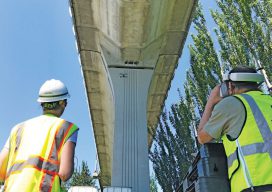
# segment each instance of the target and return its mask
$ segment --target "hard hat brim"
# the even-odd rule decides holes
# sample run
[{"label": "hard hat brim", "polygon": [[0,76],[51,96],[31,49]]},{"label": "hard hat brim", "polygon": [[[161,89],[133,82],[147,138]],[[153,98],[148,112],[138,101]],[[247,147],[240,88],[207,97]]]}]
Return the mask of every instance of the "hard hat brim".
[{"label": "hard hat brim", "polygon": [[39,96],[39,98],[37,100],[38,102],[43,103],[48,102],[52,102],[64,100],[70,98],[70,96],[68,92],[66,95],[59,96],[53,97]]}]

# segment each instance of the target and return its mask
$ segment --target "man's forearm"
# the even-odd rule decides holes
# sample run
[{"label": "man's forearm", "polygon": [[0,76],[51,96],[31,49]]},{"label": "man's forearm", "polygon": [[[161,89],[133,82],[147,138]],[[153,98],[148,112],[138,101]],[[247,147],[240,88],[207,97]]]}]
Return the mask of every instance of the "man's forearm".
[{"label": "man's forearm", "polygon": [[198,129],[198,140],[200,144],[203,144],[208,142],[212,140],[213,139],[204,129],[205,124],[207,123],[212,113],[213,108],[214,106],[210,104],[207,104],[205,107],[205,109],[199,124]]},{"label": "man's forearm", "polygon": [[198,140],[200,144],[206,143],[212,140],[213,139],[204,129],[205,126],[212,114],[214,107],[222,98],[219,95],[220,87],[218,84],[212,91],[210,95],[206,105],[201,119],[198,128]]},{"label": "man's forearm", "polygon": [[72,176],[74,169],[74,159],[75,147],[75,143],[68,141],[67,141],[64,145],[61,156],[60,162],[59,177],[60,177],[62,181],[66,181]]}]

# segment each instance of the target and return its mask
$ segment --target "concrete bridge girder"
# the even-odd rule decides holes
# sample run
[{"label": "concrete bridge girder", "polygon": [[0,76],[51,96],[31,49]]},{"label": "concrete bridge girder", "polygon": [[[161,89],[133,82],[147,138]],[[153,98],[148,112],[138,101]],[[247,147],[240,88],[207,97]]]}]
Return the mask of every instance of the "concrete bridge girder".
[{"label": "concrete bridge girder", "polygon": [[113,87],[109,73],[109,68],[120,68],[145,69],[154,70],[149,88],[147,99],[147,126],[150,130],[148,137],[149,146],[152,142],[152,128],[156,126],[174,73],[176,67],[186,38],[196,0],[102,0],[70,0],[76,39],[81,61],[83,76],[85,84],[93,126],[102,179],[101,184],[110,186],[112,174],[113,139],[115,122],[115,101]]}]

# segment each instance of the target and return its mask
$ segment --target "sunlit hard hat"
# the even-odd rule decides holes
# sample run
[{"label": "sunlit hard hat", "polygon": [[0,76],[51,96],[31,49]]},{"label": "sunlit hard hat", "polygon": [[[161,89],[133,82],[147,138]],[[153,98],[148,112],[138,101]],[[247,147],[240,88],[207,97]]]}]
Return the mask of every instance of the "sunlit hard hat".
[{"label": "sunlit hard hat", "polygon": [[50,79],[52,80],[47,80],[41,87],[39,91],[39,97],[37,101],[42,103],[47,102],[51,102],[63,100],[69,98],[70,96],[66,87],[60,80]]}]

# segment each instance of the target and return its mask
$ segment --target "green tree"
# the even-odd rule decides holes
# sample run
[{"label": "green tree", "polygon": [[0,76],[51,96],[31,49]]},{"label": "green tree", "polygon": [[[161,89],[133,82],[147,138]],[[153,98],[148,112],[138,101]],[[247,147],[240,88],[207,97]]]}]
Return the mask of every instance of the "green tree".
[{"label": "green tree", "polygon": [[222,64],[227,67],[232,66],[243,65],[256,66],[256,62],[259,60],[271,79],[272,66],[271,64],[272,44],[271,40],[272,36],[271,32],[272,28],[272,7],[268,0],[253,0],[249,1],[243,0],[218,0],[217,3],[220,10],[210,11],[218,27],[215,31],[217,36],[218,42],[221,48],[220,53]]},{"label": "green tree", "polygon": [[192,35],[193,43],[192,45],[189,45],[190,55],[190,69],[187,73],[186,77],[185,86],[187,89],[185,93],[187,96],[187,98],[190,97],[192,106],[191,111],[193,115],[195,120],[199,118],[203,112],[206,102],[207,102],[208,94],[215,85],[219,83],[222,77],[221,72],[221,64],[219,60],[218,56],[214,48],[214,44],[211,36],[207,28],[206,21],[202,12],[201,6],[199,5],[196,10],[195,14],[195,18],[193,19],[194,27],[198,35]]},{"label": "green tree", "polygon": [[[164,191],[175,191],[179,186],[193,158],[191,154],[195,152],[196,150],[190,127],[191,121],[192,116],[188,112],[188,108],[184,101],[183,100],[178,104],[172,105],[169,114],[166,110],[162,115],[154,139],[154,144],[153,149],[150,153],[150,159],[153,163],[153,168],[157,178],[158,182]],[[186,148],[179,147],[181,146],[186,146]]]},{"label": "green tree", "polygon": [[91,174],[86,161],[82,161],[81,168],[75,169],[75,170],[71,178],[68,182],[62,183],[62,190],[64,191],[68,191],[69,188],[73,186],[95,186],[95,182]]},{"label": "green tree", "polygon": [[150,192],[158,192],[158,186],[157,188],[156,178],[154,174],[150,177]]},{"label": "green tree", "polygon": [[94,182],[93,178],[90,173],[87,163],[88,162],[82,161],[81,168],[81,170],[76,169],[72,176],[70,183],[70,186],[94,186],[95,183]]}]

